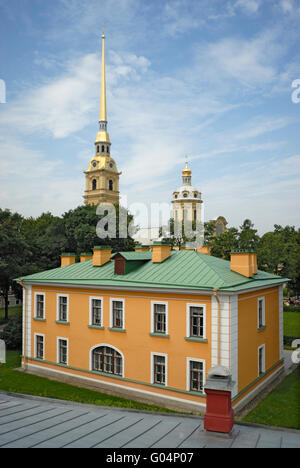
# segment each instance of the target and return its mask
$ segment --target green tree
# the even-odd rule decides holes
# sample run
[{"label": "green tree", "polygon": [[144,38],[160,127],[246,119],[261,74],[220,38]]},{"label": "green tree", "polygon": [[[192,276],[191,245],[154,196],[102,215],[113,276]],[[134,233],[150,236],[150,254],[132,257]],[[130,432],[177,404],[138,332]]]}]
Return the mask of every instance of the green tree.
[{"label": "green tree", "polygon": [[10,289],[16,289],[16,284],[13,280],[17,277],[29,271],[28,270],[28,261],[30,254],[30,249],[28,244],[22,233],[22,226],[23,220],[22,216],[17,213],[12,214],[9,210],[0,210],[0,294],[3,296],[5,305],[5,319],[8,320],[8,300]]},{"label": "green tree", "polygon": [[231,250],[239,248],[239,243],[238,238],[239,234],[238,229],[233,227],[229,229],[225,232],[214,238],[212,243],[211,254],[214,256],[228,260],[230,260],[230,254]]},{"label": "green tree", "polygon": [[127,228],[133,223],[133,216],[124,208],[116,204],[116,237],[112,238],[108,237],[104,239],[100,239],[97,234],[96,230],[98,222],[105,216],[105,214],[100,216],[96,213],[98,207],[90,205],[79,206],[79,207],[64,214],[63,219],[65,229],[66,243],[66,250],[74,252],[78,255],[83,252],[89,252],[96,245],[110,245],[114,252],[119,251],[125,251],[134,250],[135,243],[132,237],[129,236],[125,238],[120,237],[119,223],[121,212],[122,219],[126,218]]},{"label": "green tree", "polygon": [[243,249],[252,249],[256,250],[259,243],[260,238],[257,234],[257,230],[255,229],[254,228],[254,224],[248,219],[246,219],[240,227],[240,229],[238,237],[238,248]]},{"label": "green tree", "polygon": [[29,261],[31,273],[41,271],[58,267],[60,254],[65,250],[67,243],[65,228],[65,226],[62,218],[54,216],[50,213],[43,213],[42,215],[36,218],[31,217],[23,221],[22,226],[22,231],[28,244],[30,245],[30,254]]}]

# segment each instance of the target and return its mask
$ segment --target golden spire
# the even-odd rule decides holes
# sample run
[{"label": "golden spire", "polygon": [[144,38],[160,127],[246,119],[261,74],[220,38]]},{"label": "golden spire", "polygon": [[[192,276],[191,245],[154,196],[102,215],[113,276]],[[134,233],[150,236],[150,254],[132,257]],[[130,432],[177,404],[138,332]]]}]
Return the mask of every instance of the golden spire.
[{"label": "golden spire", "polygon": [[109,135],[107,131],[107,122],[106,99],[106,88],[105,65],[105,42],[104,27],[103,25],[102,40],[102,53],[101,76],[101,86],[100,105],[99,130],[96,137],[96,143],[109,143],[110,145],[110,140]]},{"label": "golden spire", "polygon": [[106,87],[105,66],[105,39],[104,30],[104,26],[103,24],[102,43],[102,55],[101,76],[101,85],[100,116],[100,121],[107,121],[106,102]]}]

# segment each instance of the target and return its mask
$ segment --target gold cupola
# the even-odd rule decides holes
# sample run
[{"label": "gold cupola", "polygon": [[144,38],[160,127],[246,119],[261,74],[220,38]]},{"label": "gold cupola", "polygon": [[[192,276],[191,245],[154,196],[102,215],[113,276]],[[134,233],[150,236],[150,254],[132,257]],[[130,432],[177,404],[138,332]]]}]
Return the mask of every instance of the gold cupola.
[{"label": "gold cupola", "polygon": [[188,165],[188,161],[186,159],[186,165],[184,169],[182,171],[183,185],[191,185],[192,170],[190,169]]}]

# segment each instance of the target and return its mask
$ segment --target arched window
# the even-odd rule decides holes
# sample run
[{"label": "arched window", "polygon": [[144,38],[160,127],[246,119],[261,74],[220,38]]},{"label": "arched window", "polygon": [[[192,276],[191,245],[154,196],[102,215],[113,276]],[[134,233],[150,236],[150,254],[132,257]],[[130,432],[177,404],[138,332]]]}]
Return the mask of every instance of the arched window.
[{"label": "arched window", "polygon": [[107,152],[109,155],[109,146],[107,146]]},{"label": "arched window", "polygon": [[102,153],[105,151],[105,147],[106,146],[102,145]]},{"label": "arched window", "polygon": [[95,371],[118,375],[122,376],[123,372],[123,360],[121,354],[113,348],[106,346],[101,346],[96,348],[92,352],[92,370]]},{"label": "arched window", "polygon": [[113,181],[111,180],[109,180],[109,190],[112,191],[113,191]]},{"label": "arched window", "polygon": [[100,150],[100,146],[98,145],[97,145],[97,152],[98,154]]},{"label": "arched window", "polygon": [[92,190],[96,190],[97,188],[97,183],[96,179],[93,179],[92,184]]}]

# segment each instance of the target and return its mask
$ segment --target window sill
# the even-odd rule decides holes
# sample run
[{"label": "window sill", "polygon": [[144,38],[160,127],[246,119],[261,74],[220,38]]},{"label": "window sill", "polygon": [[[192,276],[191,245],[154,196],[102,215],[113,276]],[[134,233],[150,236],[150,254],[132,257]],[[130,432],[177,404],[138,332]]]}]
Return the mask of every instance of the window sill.
[{"label": "window sill", "polygon": [[104,330],[104,327],[96,325],[89,325],[88,328],[100,330]]},{"label": "window sill", "polygon": [[266,327],[265,325],[260,327],[257,329],[258,332],[263,330],[267,328]]},{"label": "window sill", "polygon": [[36,321],[42,322],[46,322],[46,319],[37,317],[34,317],[33,320]]},{"label": "window sill", "polygon": [[208,340],[203,338],[193,337],[185,337],[184,339],[187,341],[199,342],[204,343],[208,343]]},{"label": "window sill", "polygon": [[154,333],[149,333],[149,335],[153,337],[165,338],[169,338],[171,337],[167,334],[160,333],[156,333],[152,332]]},{"label": "window sill", "polygon": [[56,323],[57,324],[61,325],[65,325],[69,326],[70,324],[70,322],[62,321],[57,320]]},{"label": "window sill", "polygon": [[107,329],[110,331],[117,332],[126,333],[126,329],[118,328],[112,328],[114,327]]}]

